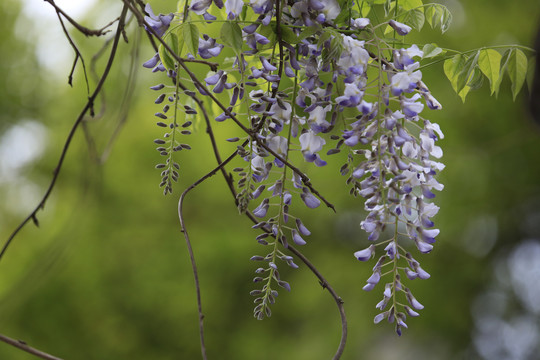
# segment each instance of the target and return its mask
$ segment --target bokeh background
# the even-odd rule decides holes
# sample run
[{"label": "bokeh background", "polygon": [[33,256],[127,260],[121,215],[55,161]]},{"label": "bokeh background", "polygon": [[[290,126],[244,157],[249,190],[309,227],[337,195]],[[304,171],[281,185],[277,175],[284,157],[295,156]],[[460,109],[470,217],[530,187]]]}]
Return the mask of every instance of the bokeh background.
[{"label": "bokeh background", "polygon": [[[153,167],[160,159],[152,140],[161,135],[153,118],[155,93],[147,88],[163,80],[139,66],[154,53],[132,23],[128,32],[130,44],[122,43],[102,100],[96,106],[98,117],[86,121],[76,136],[53,194],[39,215],[40,227],[29,225],[19,234],[0,263],[0,332],[65,359],[200,359],[194,284],[184,240],[180,234],[176,210],[178,193],[215,165],[202,123],[189,141],[194,150],[181,156],[181,177],[173,196],[163,197],[158,187],[160,173]],[[514,102],[507,78],[497,99],[489,95],[488,84],[469,95],[464,105],[445,80],[441,64],[424,69],[424,80],[445,108],[428,116],[442,126],[445,170],[439,178],[447,187],[436,199],[441,209],[435,220],[441,232],[433,253],[418,258],[432,279],[410,283],[416,297],[426,306],[420,317],[408,321],[409,328],[400,339],[389,324],[372,324],[381,291],[362,292],[371,267],[355,261],[351,253],[368,245],[358,225],[364,214],[360,201],[350,198],[336,160],[322,172],[311,176],[314,183],[337,207],[337,215],[322,207],[303,213],[302,217],[313,233],[303,250],[344,300],[349,324],[349,340],[343,359],[539,359],[540,344],[540,127],[528,113],[529,90],[525,87]],[[272,317],[261,322],[252,317],[252,279],[255,266],[248,258],[262,252],[248,220],[238,215],[222,178],[215,176],[187,197],[186,218],[200,272],[208,354],[210,359],[330,359],[340,339],[340,324],[336,305],[305,266],[282,274],[292,285],[292,293],[281,292]],[[47,187],[65,139],[87,96],[80,63],[71,89],[66,83],[74,54],[63,35],[51,5],[39,0],[3,0],[0,4],[0,237],[2,245],[16,226],[36,206]],[[497,0],[443,1],[454,13],[454,24],[444,36],[431,28],[409,38],[413,41],[464,50],[490,45],[515,44],[532,46],[540,18],[538,0],[510,1]],[[73,0],[56,2],[87,27],[102,27],[119,13],[121,1]],[[91,74],[91,62],[104,40],[85,38],[72,32]],[[0,359],[25,360],[34,357],[0,342]],[[152,0],[155,11],[170,12],[176,1]],[[215,127],[221,140],[231,136],[233,129],[221,124]],[[102,70],[106,53],[96,65],[98,74]]]}]

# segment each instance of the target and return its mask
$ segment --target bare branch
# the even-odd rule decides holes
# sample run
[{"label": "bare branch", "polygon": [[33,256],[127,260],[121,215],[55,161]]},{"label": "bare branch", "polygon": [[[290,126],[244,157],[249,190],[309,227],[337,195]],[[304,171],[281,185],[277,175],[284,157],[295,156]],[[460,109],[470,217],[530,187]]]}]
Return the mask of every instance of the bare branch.
[{"label": "bare branch", "polygon": [[117,18],[106,25],[102,28],[96,30],[90,29],[81,25],[76,21],[72,18],[55,3],[54,0],[43,0],[52,5],[59,16],[60,14],[74,26],[79,31],[86,36],[101,36],[111,31],[106,29],[114,24],[114,22],[118,21],[121,17]]},{"label": "bare branch", "polygon": [[50,360],[62,360],[61,358],[54,356],[34,348],[29,346],[25,341],[12,339],[4,335],[0,334],[0,340],[8,344],[26,352],[36,356],[43,359]]},{"label": "bare branch", "polygon": [[31,220],[38,226],[37,218],[36,216],[38,211],[44,208],[45,204],[51,193],[55,185],[57,180],[70,145],[75,133],[85,116],[87,112],[91,110],[93,106],[93,102],[100,92],[107,78],[115,58],[118,45],[124,27],[127,10],[127,6],[124,5],[120,18],[112,47],[107,64],[105,68],[102,76],[93,93],[89,98],[86,104],[71,129],[65,142],[63,149],[56,167],[53,172],[53,177],[49,186],[45,194],[37,206],[19,225],[12,233],[0,251],[0,261],[14,238],[25,225]]}]

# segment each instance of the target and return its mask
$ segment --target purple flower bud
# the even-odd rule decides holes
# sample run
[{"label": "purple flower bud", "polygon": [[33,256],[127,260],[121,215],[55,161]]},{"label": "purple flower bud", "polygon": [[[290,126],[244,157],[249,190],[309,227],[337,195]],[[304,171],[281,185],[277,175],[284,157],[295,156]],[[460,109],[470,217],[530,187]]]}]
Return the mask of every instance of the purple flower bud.
[{"label": "purple flower bud", "polygon": [[311,233],[305,226],[299,218],[297,218],[296,221],[297,228],[299,233],[305,236],[307,236],[311,235]]},{"label": "purple flower bud", "polygon": [[404,291],[406,291],[406,296],[407,300],[412,307],[417,310],[421,310],[425,307],[422,304],[417,301],[408,288]]},{"label": "purple flower bud", "polygon": [[161,104],[163,102],[166,95],[165,94],[161,94],[155,101],[155,104]]},{"label": "purple flower bud", "polygon": [[251,193],[252,199],[256,199],[260,196],[262,192],[265,188],[265,185],[260,185],[256,190]]},{"label": "purple flower bud", "polygon": [[395,29],[398,34],[402,36],[407,35],[412,29],[411,27],[404,24],[396,21],[394,20],[390,20],[389,23],[390,26]]},{"label": "purple flower bud", "polygon": [[320,204],[320,200],[318,199],[305,188],[304,187],[304,191],[301,195],[301,198],[307,207],[312,209],[317,208]]},{"label": "purple flower bud", "polygon": [[375,247],[373,244],[368,247],[368,248],[358,251],[355,252],[354,255],[359,261],[366,261],[373,257],[375,253]]},{"label": "purple flower bud", "polygon": [[207,85],[216,85],[220,79],[223,74],[223,71],[221,70],[220,69],[217,73],[204,79]]},{"label": "purple flower bud", "polygon": [[405,271],[407,277],[411,280],[413,280],[417,278],[418,276],[418,274],[410,269],[408,268],[406,268]]},{"label": "purple flower bud", "polygon": [[380,310],[382,310],[387,306],[389,298],[385,298],[387,297],[383,298],[378,304],[377,302],[376,308]]},{"label": "purple flower bud", "polygon": [[306,242],[298,233],[296,229],[292,229],[291,231],[294,243],[298,245],[305,245],[306,243]]},{"label": "purple flower bud", "polygon": [[160,14],[157,16],[154,14],[150,5],[151,4],[146,4],[145,11],[149,16],[145,16],[144,19],[148,24],[156,33],[160,37],[165,33],[174,17],[175,16],[171,13],[167,15]]},{"label": "purple flower bud", "polygon": [[295,77],[295,73],[292,69],[287,62],[285,64],[284,71],[286,75],[287,76],[293,78],[291,77]]},{"label": "purple flower bud", "polygon": [[252,34],[256,31],[260,24],[258,23],[253,23],[243,28],[243,31],[248,34]]},{"label": "purple flower bud", "polygon": [[415,242],[417,247],[420,252],[424,253],[428,253],[432,251],[433,247],[432,245],[425,242],[421,240],[417,239],[415,239]]},{"label": "purple flower bud", "polygon": [[376,284],[368,283],[362,288],[365,291],[370,291],[374,288]]},{"label": "purple flower bud", "polygon": [[207,12],[206,11],[203,15],[203,18],[208,22],[209,22],[213,21],[217,19],[218,18],[212,15]]},{"label": "purple flower bud", "polygon": [[225,113],[224,113],[223,113],[219,115],[214,119],[219,122],[225,121],[228,117]]},{"label": "purple flower bud", "polygon": [[267,72],[269,72],[277,70],[277,67],[273,66],[266,58],[261,56],[260,58],[259,58],[264,68]]},{"label": "purple flower bud", "polygon": [[210,0],[201,0],[193,2],[190,8],[190,10],[199,15],[200,15],[206,12],[209,6],[211,5],[212,1]]},{"label": "purple flower bud", "polygon": [[422,239],[423,240],[428,243],[431,244],[435,242],[435,237],[439,234],[440,230],[438,229],[423,229],[417,228],[418,233],[419,232]]},{"label": "purple flower bud", "polygon": [[160,90],[164,88],[165,86],[164,84],[160,84],[158,85],[157,85],[150,87],[150,89],[155,90]]},{"label": "purple flower bud", "polygon": [[359,179],[364,175],[365,171],[363,168],[357,168],[357,169],[353,171],[352,175],[355,179]]},{"label": "purple flower bud", "polygon": [[282,287],[288,291],[290,292],[291,291],[291,287],[290,287],[289,283],[280,280],[279,282],[278,280],[278,285]]},{"label": "purple flower bud", "polygon": [[417,266],[416,269],[415,269],[418,275],[418,279],[419,278],[424,280],[430,278],[430,274],[428,273],[419,266]]},{"label": "purple flower bud", "polygon": [[384,319],[388,317],[388,311],[386,312],[381,313],[377,315],[376,315],[374,319],[374,323],[377,324],[379,323]]},{"label": "purple flower bud", "polygon": [[292,201],[292,195],[287,191],[286,191],[283,196],[283,203],[286,205],[290,205]]},{"label": "purple flower bud", "polygon": [[404,306],[404,308],[408,315],[412,317],[416,317],[420,315],[420,314],[413,310],[408,306]]},{"label": "purple flower bud", "polygon": [[367,283],[376,285],[380,280],[381,276],[380,271],[375,271],[370,277],[369,279],[368,277]]},{"label": "purple flower bud", "polygon": [[268,209],[269,207],[269,199],[267,198],[265,198],[257,208],[253,210],[253,215],[260,218],[265,217]]},{"label": "purple flower bud", "polygon": [[269,43],[270,42],[269,39],[262,35],[257,33],[254,34],[254,35],[256,42],[262,45],[265,45]]},{"label": "purple flower bud", "polygon": [[157,52],[153,57],[144,63],[143,64],[142,66],[146,68],[152,68],[156,66],[159,60],[159,55]]},{"label": "purple flower bud", "polygon": [[383,295],[387,299],[391,297],[392,292],[391,291],[391,287],[392,287],[390,283],[389,283],[385,285],[385,289]]},{"label": "purple flower bud", "polygon": [[397,247],[395,241],[391,241],[385,248],[384,250],[386,251],[390,259],[394,259],[395,255],[398,259],[399,258],[399,254],[397,250]]},{"label": "purple flower bud", "polygon": [[402,335],[402,331],[401,328],[408,328],[404,321],[400,318],[402,317],[397,317],[396,326],[396,333],[400,336]]}]

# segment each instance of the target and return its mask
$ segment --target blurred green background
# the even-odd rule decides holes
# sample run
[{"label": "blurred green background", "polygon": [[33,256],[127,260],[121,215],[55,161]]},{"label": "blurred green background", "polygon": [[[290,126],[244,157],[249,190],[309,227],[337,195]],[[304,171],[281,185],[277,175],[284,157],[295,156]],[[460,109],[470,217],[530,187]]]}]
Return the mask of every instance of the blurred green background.
[{"label": "blurred green background", "polygon": [[[20,233],[0,263],[0,332],[65,359],[200,359],[194,282],[184,240],[180,233],[176,209],[178,193],[215,165],[202,123],[188,140],[194,150],[181,156],[181,175],[174,196],[163,197],[158,187],[159,173],[153,166],[161,160],[151,140],[162,135],[152,115],[160,108],[152,103],[156,94],[147,88],[163,80],[139,66],[154,54],[133,23],[128,30],[129,44],[121,43],[119,55],[105,89],[106,100],[97,103],[98,118],[88,120],[76,136],[53,194],[40,216],[40,229],[30,224]],[[358,224],[364,215],[362,203],[349,197],[343,180],[338,174],[340,163],[333,160],[321,174],[312,173],[313,182],[337,208],[337,215],[322,207],[301,214],[313,234],[302,249],[344,300],[350,329],[344,359],[539,359],[540,347],[540,128],[527,113],[528,90],[524,88],[514,103],[507,78],[497,99],[489,96],[488,85],[470,94],[464,105],[452,90],[439,64],[424,70],[424,80],[445,109],[428,115],[442,127],[445,170],[439,178],[446,188],[436,200],[441,209],[435,220],[442,232],[431,255],[416,257],[433,277],[426,281],[409,283],[415,295],[426,306],[420,317],[408,320],[409,329],[399,339],[389,324],[372,325],[381,289],[366,294],[362,289],[372,266],[356,262],[351,253],[368,245]],[[238,214],[221,176],[215,176],[186,197],[186,218],[200,272],[209,359],[331,359],[340,338],[340,318],[333,300],[304,266],[281,274],[292,285],[292,293],[281,292],[271,318],[259,322],[252,317],[253,264],[248,258],[263,252],[249,221]],[[45,193],[67,133],[85,102],[86,86],[79,63],[72,89],[66,85],[73,55],[50,5],[40,0],[5,0],[0,3],[0,236],[2,243]],[[489,45],[516,44],[532,46],[540,17],[539,1],[450,1],[443,2],[454,12],[454,25],[444,36],[427,28],[410,40],[463,50]],[[74,12],[74,17],[88,27],[103,27],[119,13],[121,1],[82,1],[58,2]],[[90,70],[91,57],[100,49],[104,39],[84,38],[73,33]],[[25,360],[34,357],[0,342],[0,359]],[[151,1],[157,13],[174,9],[175,1]],[[216,124],[219,140],[232,136],[232,127]],[[137,69],[135,83],[128,84],[131,68]],[[108,53],[96,65],[99,74]]]}]

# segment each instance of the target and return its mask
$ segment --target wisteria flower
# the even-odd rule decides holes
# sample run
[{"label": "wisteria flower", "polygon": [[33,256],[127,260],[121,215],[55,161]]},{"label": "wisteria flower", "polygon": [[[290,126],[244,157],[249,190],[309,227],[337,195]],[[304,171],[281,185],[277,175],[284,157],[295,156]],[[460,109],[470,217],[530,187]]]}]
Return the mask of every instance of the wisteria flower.
[{"label": "wisteria flower", "polygon": [[398,22],[394,20],[390,20],[389,23],[390,26],[395,29],[398,34],[403,36],[408,34],[412,29],[411,27],[402,23]]},{"label": "wisteria flower", "polygon": [[157,17],[153,11],[150,4],[146,4],[145,11],[149,16],[145,16],[144,19],[148,24],[156,33],[160,37],[165,33],[174,17],[174,14],[171,13],[166,15],[160,13]]},{"label": "wisteria flower", "polygon": [[225,7],[227,15],[229,20],[232,20],[239,16],[241,13],[244,5],[243,0],[226,0],[225,3]]},{"label": "wisteria flower", "polygon": [[321,137],[316,135],[311,129],[309,131],[299,136],[299,140],[301,145],[301,150],[304,156],[304,159],[309,162],[313,162],[314,161],[317,166],[323,166],[327,163],[321,159],[317,152],[321,151],[326,142]]},{"label": "wisteria flower", "polygon": [[308,120],[310,124],[311,128],[315,133],[324,132],[330,127],[330,123],[326,120],[326,116],[327,112],[331,110],[331,105],[324,107],[320,106],[316,106],[310,113]]},{"label": "wisteria flower", "polygon": [[412,64],[405,66],[404,69],[406,71],[401,71],[397,73],[392,76],[391,81],[392,93],[397,96],[403,92],[411,92],[417,87],[417,83],[422,79],[422,73],[418,69],[420,65],[418,61]]},{"label": "wisteria flower", "polygon": [[351,27],[355,29],[363,29],[369,25],[370,23],[370,19],[368,18],[358,18],[356,19],[351,19]]}]

